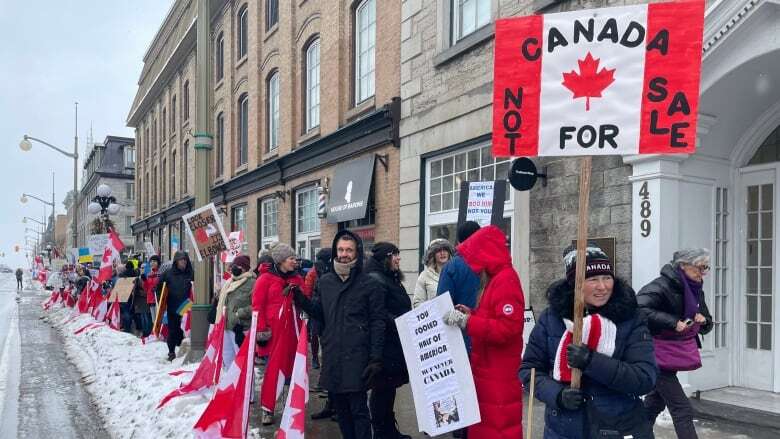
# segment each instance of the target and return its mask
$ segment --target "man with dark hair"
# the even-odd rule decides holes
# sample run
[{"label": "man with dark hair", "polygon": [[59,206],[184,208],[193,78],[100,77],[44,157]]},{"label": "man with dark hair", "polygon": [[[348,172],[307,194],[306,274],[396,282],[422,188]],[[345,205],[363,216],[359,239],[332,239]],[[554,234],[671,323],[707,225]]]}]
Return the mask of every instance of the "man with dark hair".
[{"label": "man with dark hair", "polygon": [[[479,278],[470,268],[461,256],[455,256],[444,266],[440,275],[439,282],[437,289],[437,296],[449,292],[452,298],[454,305],[464,305],[469,308],[473,309],[476,304],[477,291],[479,287]],[[457,232],[458,244],[462,244],[465,241],[480,228],[479,224],[473,221],[467,221],[459,226]]]},{"label": "man with dark hair", "polygon": [[180,345],[184,336],[181,326],[181,316],[178,312],[178,309],[183,302],[189,299],[189,295],[192,288],[192,284],[194,277],[194,273],[188,254],[182,251],[177,251],[174,256],[173,261],[173,266],[162,274],[157,286],[157,291],[158,297],[161,297],[163,285],[167,290],[167,308],[168,328],[169,334],[166,341],[169,349],[168,360],[173,361],[176,357],[175,348]]},{"label": "man with dark hair", "polygon": [[363,439],[372,437],[367,398],[367,389],[382,370],[382,365],[386,320],[385,301],[381,290],[376,283],[363,269],[364,254],[362,242],[358,236],[347,230],[339,231],[333,240],[331,270],[323,275],[318,282],[319,297],[308,299],[300,288],[293,288],[295,303],[311,317],[322,323],[321,343],[322,349],[321,385],[327,390],[337,413],[339,425],[343,439]]}]

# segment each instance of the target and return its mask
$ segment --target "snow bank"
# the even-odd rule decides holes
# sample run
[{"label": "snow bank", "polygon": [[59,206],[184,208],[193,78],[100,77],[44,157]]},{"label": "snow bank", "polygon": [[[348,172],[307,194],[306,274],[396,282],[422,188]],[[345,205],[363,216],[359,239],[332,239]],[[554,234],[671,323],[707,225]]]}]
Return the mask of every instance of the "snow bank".
[{"label": "snow bank", "polygon": [[95,321],[85,314],[72,319],[72,309],[62,308],[58,304],[51,310],[44,313],[46,320],[61,332],[65,342],[64,348],[69,358],[79,369],[86,389],[92,396],[107,429],[114,438],[120,439],[161,437],[168,438],[191,438],[193,426],[203,411],[208,401],[206,396],[183,396],[172,400],[161,409],[155,409],[162,397],[177,387],[184,380],[188,380],[191,375],[171,376],[167,373],[179,369],[193,371],[198,364],[182,364],[184,358],[178,358],[172,362],[167,361],[167,345],[163,342],[141,343],[140,339],[130,334],[116,331],[104,326],[75,335],[76,330]]}]

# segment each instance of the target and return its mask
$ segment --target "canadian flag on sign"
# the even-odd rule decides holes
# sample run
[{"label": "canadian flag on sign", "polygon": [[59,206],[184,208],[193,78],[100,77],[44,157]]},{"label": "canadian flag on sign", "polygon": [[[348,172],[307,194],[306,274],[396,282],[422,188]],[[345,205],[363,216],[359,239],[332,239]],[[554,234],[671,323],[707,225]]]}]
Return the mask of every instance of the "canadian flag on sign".
[{"label": "canadian flag on sign", "polygon": [[699,94],[704,7],[704,0],[669,2],[502,19],[496,22],[493,115],[493,156],[554,156],[695,153],[697,111]]},{"label": "canadian flag on sign", "polygon": [[109,229],[109,239],[104,250],[98,276],[98,282],[103,282],[111,279],[113,266],[112,268],[113,261],[119,259],[121,250],[124,249],[124,245],[119,236],[115,233],[113,229]]}]

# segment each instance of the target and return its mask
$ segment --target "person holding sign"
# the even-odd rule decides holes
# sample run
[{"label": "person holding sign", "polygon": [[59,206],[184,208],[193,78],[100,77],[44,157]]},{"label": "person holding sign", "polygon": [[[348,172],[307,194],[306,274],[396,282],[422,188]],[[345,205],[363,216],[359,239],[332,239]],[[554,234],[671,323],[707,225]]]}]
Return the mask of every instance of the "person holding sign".
[{"label": "person holding sign", "polygon": [[676,251],[673,255],[672,262],[661,269],[660,276],[641,289],[636,297],[641,312],[646,315],[649,328],[653,335],[656,359],[660,372],[655,389],[643,400],[649,417],[654,422],[658,415],[668,406],[678,438],[683,439],[697,438],[693,418],[693,408],[678,379],[677,372],[694,370],[701,367],[699,334],[708,334],[714,325],[706,303],[703,288],[703,278],[709,271],[710,258],[708,249],[692,248]]},{"label": "person holding sign", "polygon": [[181,316],[178,312],[180,305],[189,298],[189,294],[192,288],[192,284],[194,277],[194,271],[188,255],[182,251],[177,251],[174,256],[173,261],[173,266],[162,274],[158,283],[157,290],[158,297],[161,293],[164,284],[167,290],[167,314],[169,335],[166,340],[169,349],[168,360],[171,361],[176,358],[175,348],[180,345],[184,336],[181,326]]},{"label": "person holding sign", "polygon": [[[647,420],[640,396],[652,390],[655,384],[657,372],[650,333],[639,313],[634,291],[624,280],[615,277],[611,260],[597,245],[588,242],[586,254],[585,281],[583,285],[583,293],[586,309],[583,321],[583,344],[572,344],[575,275],[576,267],[576,247],[570,246],[563,252],[566,278],[552,283],[547,292],[549,306],[541,315],[530,336],[519,374],[526,386],[530,386],[531,372],[535,368],[535,397],[546,404],[544,439],[572,439],[606,437],[632,437],[636,439],[653,438],[652,424]],[[569,387],[573,367],[582,370],[582,384],[580,389]]]},{"label": "person holding sign", "polygon": [[456,305],[456,309],[447,312],[443,317],[444,323],[464,329],[472,341],[470,359],[481,419],[480,423],[470,426],[467,432],[468,439],[522,438],[522,385],[515,372],[520,367],[523,344],[522,339],[524,320],[524,295],[519,277],[514,269],[504,233],[496,226],[490,225],[480,229],[456,248],[469,268],[480,280],[473,309],[463,305]]}]

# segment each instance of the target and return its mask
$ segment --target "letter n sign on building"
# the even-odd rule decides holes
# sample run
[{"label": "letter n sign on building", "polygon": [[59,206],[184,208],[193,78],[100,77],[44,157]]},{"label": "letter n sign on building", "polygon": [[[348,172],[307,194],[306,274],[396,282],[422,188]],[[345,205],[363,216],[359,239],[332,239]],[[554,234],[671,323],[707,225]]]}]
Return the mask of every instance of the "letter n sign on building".
[{"label": "letter n sign on building", "polygon": [[493,154],[497,156],[565,156],[694,153],[700,76],[704,6],[703,0],[687,1],[574,11],[563,13],[501,19],[496,22],[494,83]]}]

